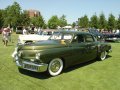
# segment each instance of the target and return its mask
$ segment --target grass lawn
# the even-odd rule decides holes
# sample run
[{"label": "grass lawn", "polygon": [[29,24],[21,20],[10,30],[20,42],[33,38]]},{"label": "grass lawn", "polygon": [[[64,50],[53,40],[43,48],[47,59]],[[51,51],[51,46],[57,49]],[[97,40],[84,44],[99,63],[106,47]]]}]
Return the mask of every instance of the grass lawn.
[{"label": "grass lawn", "polygon": [[54,77],[50,77],[44,73],[38,73],[27,71],[23,71],[20,73],[12,59],[11,55],[14,50],[15,46],[16,46],[17,40],[18,35],[14,34],[12,36],[13,43],[9,42],[8,47],[4,47],[2,42],[1,39],[1,34],[0,37],[0,90],[120,90],[120,43],[111,43],[113,50],[113,51],[108,58],[104,61],[93,61],[75,66],[69,68],[63,71],[63,73],[58,76]]}]

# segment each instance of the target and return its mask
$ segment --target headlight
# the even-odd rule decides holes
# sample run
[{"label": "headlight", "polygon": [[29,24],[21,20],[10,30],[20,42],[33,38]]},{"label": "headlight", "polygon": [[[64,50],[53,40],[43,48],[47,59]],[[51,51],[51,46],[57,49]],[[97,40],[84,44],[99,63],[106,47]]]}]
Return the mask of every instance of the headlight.
[{"label": "headlight", "polygon": [[38,59],[39,61],[40,57],[40,53],[36,53],[36,59]]}]

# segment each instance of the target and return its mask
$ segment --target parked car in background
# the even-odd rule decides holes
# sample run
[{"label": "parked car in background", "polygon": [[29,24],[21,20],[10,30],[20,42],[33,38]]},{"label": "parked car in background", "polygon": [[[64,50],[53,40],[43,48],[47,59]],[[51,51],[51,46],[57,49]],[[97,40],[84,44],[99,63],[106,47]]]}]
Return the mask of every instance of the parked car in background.
[{"label": "parked car in background", "polygon": [[18,47],[16,49],[16,53],[13,54],[17,66],[18,66],[19,69],[25,69],[31,71],[38,72],[42,72],[47,71],[51,76],[55,76],[60,74],[62,71],[64,69],[72,65],[76,65],[77,64],[86,62],[94,59],[97,58],[100,60],[105,60],[106,56],[111,50],[111,45],[107,43],[97,41],[94,35],[90,33],[81,32],[77,31],[59,31],[59,33],[54,33],[49,39],[44,41],[40,41],[26,45],[18,45]]},{"label": "parked car in background", "polygon": [[119,42],[120,40],[120,32],[116,33],[114,33],[109,31],[105,31],[103,32],[102,32],[105,38],[105,41],[110,41]]},{"label": "parked car in background", "polygon": [[116,33],[116,35],[118,39],[119,42],[120,40],[120,32],[118,33]]},{"label": "parked car in background", "polygon": [[17,26],[16,29],[16,34],[23,34],[23,26]]},{"label": "parked car in background", "polygon": [[18,40],[18,44],[25,44],[34,42],[42,40],[46,40],[52,35],[54,31],[48,30],[43,30],[38,33],[40,34],[33,34],[23,35],[19,35]]},{"label": "parked car in background", "polygon": [[28,33],[32,34],[36,33],[34,31],[35,27],[33,26],[29,28]]}]

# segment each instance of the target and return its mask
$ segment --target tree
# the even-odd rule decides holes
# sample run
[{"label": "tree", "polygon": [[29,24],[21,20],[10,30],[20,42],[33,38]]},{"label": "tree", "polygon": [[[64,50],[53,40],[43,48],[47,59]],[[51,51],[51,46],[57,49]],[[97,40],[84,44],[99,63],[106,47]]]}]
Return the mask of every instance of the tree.
[{"label": "tree", "polygon": [[29,26],[31,23],[35,26],[43,28],[46,28],[47,26],[45,23],[45,22],[42,16],[34,17],[30,19],[29,14],[27,11],[23,11],[22,13],[20,5],[16,2],[13,3],[13,4],[6,7],[5,10],[0,10],[0,27],[2,27],[4,23],[4,27],[5,26],[11,25],[9,26],[14,27],[15,30],[16,26]]},{"label": "tree", "polygon": [[88,28],[89,26],[89,20],[87,16],[88,15],[84,15],[84,17],[81,17],[78,22],[78,25],[83,28]]},{"label": "tree", "polygon": [[47,28],[47,26],[45,22],[42,28],[45,29]]},{"label": "tree", "polygon": [[119,29],[120,31],[120,14],[119,17],[117,21],[117,29]]},{"label": "tree", "polygon": [[112,30],[115,29],[115,22],[116,24],[115,18],[113,14],[110,14],[108,20],[108,28],[107,26],[108,30]]},{"label": "tree", "polygon": [[58,23],[60,27],[63,27],[67,25],[67,22],[66,17],[67,16],[63,15],[59,18],[59,23]]},{"label": "tree", "polygon": [[90,18],[90,27],[92,28],[96,28],[97,30],[98,26],[98,18],[96,14],[94,15]]},{"label": "tree", "polygon": [[20,24],[18,22],[20,18],[21,9],[20,5],[16,2],[14,2],[13,5],[9,6],[5,9],[5,13],[4,14],[5,16],[4,21],[4,25],[12,25],[10,26],[14,27],[18,25]]},{"label": "tree", "polygon": [[0,27],[1,29],[4,23],[3,16],[3,10],[0,10]]},{"label": "tree", "polygon": [[107,20],[106,22],[105,16],[102,12],[99,17],[99,29],[105,29],[107,25]]},{"label": "tree", "polygon": [[37,24],[39,27],[43,28],[43,27],[45,23],[45,22],[42,16],[37,17],[38,20]]},{"label": "tree", "polygon": [[30,19],[28,13],[25,11],[23,11],[20,16],[20,18],[18,22],[23,26],[29,26],[30,24]]},{"label": "tree", "polygon": [[72,28],[75,28],[76,24],[74,21],[72,24]]},{"label": "tree", "polygon": [[48,27],[51,29],[56,29],[58,25],[59,21],[58,17],[55,15],[51,17],[48,22]]},{"label": "tree", "polygon": [[45,24],[44,20],[42,16],[37,16],[39,17],[32,17],[31,19],[31,23],[35,26],[43,28],[44,24]]}]

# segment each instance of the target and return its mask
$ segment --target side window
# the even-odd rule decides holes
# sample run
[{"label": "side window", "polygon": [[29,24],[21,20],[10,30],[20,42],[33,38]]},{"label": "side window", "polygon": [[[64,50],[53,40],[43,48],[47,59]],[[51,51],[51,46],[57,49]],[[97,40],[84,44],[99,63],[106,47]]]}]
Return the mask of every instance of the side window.
[{"label": "side window", "polygon": [[94,42],[93,36],[91,35],[86,35],[85,40],[85,42]]},{"label": "side window", "polygon": [[84,42],[84,37],[81,35],[76,35],[73,39],[73,41],[71,42],[76,43],[74,42],[79,43]]},{"label": "side window", "polygon": [[71,34],[65,34],[63,37],[64,39],[69,40],[73,37],[72,36]]}]

